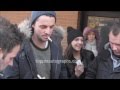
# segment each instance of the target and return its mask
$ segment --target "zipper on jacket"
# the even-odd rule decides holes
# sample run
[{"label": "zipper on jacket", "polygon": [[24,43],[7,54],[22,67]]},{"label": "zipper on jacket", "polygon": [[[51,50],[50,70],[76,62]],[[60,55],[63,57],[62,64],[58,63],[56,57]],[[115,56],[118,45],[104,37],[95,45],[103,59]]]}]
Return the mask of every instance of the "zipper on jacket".
[{"label": "zipper on jacket", "polygon": [[[59,63],[60,62],[56,62],[55,74],[57,71],[57,67]],[[58,61],[59,54],[59,50],[58,48],[57,60]]]},{"label": "zipper on jacket", "polygon": [[32,78],[34,79],[38,79],[36,76],[38,75],[34,76],[34,74],[33,69],[31,64],[27,56],[26,56],[28,63],[29,63],[32,74]]}]

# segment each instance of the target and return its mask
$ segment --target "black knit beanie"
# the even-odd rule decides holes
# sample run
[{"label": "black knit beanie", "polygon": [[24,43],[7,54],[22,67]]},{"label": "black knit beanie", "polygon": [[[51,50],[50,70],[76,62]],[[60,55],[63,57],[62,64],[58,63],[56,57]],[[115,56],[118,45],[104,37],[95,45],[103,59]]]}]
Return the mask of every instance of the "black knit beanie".
[{"label": "black knit beanie", "polygon": [[68,27],[67,30],[67,41],[68,45],[72,43],[71,42],[77,37],[81,37],[79,36],[83,37],[83,35],[81,31],[77,29],[75,29],[72,27]]},{"label": "black knit beanie", "polygon": [[32,25],[37,19],[38,18],[43,15],[50,15],[54,17],[55,17],[56,20],[56,15],[55,11],[32,11],[31,15],[31,19],[30,26],[32,26]]}]

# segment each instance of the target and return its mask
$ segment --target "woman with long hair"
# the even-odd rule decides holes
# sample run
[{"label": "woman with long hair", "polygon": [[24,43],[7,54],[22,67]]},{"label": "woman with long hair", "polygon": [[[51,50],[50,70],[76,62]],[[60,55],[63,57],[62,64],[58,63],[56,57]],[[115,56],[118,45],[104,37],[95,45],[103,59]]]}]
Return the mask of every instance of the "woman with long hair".
[{"label": "woman with long hair", "polygon": [[66,63],[67,70],[68,74],[68,78],[73,79],[83,79],[85,78],[86,70],[89,64],[94,58],[94,54],[90,51],[83,49],[83,36],[81,32],[79,31],[81,30],[77,30],[71,27],[68,27],[67,30],[68,34],[67,37],[68,46],[65,51],[64,56],[65,60],[69,60],[70,61]]}]

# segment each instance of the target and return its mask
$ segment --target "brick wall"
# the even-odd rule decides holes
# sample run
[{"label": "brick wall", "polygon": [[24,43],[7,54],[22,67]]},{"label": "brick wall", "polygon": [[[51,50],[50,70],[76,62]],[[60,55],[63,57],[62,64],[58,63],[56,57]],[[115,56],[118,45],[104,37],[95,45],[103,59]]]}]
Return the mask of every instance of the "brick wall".
[{"label": "brick wall", "polygon": [[11,21],[13,23],[17,23],[17,24],[21,22],[23,20],[30,15],[31,12],[29,11],[0,11],[0,15],[5,17]]},{"label": "brick wall", "polygon": [[[57,14],[57,18],[58,22],[57,20],[57,25],[61,25],[62,26],[66,29],[68,26],[73,26],[71,27],[77,28],[77,23],[78,15],[78,11],[58,11]],[[64,38],[62,42],[63,49],[64,51],[67,45],[66,41],[67,42],[66,36],[68,35],[65,33]]]},{"label": "brick wall", "polygon": [[[77,28],[77,25],[78,21],[77,23],[78,19],[78,11],[56,11],[57,15],[57,25],[59,25],[63,27],[65,29],[69,26],[74,26],[72,27]],[[26,18],[30,16],[31,11],[0,11],[0,16],[3,16],[10,20],[12,23],[17,23],[18,24],[19,23]],[[67,47],[66,40],[66,34],[65,32],[64,41],[63,39],[62,44],[65,51],[66,45]]]}]

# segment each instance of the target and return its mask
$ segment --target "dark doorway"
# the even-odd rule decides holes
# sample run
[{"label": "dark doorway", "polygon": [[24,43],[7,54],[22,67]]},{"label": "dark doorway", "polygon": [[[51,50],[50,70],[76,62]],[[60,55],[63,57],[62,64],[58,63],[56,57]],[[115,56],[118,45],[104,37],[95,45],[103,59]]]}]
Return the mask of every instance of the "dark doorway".
[{"label": "dark doorway", "polygon": [[106,43],[108,42],[108,37],[109,29],[112,25],[115,21],[116,22],[119,23],[120,21],[120,11],[82,11],[81,14],[81,21],[80,23],[81,25],[80,24],[82,32],[86,26],[88,26],[94,28],[99,31],[100,39],[100,46],[99,44],[100,48],[99,48],[101,51],[104,46],[105,44]]}]

